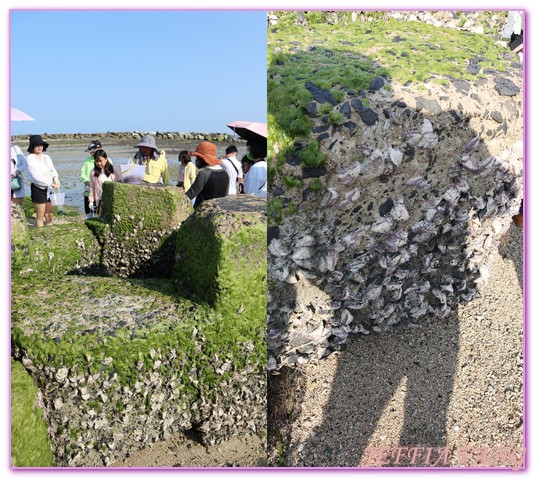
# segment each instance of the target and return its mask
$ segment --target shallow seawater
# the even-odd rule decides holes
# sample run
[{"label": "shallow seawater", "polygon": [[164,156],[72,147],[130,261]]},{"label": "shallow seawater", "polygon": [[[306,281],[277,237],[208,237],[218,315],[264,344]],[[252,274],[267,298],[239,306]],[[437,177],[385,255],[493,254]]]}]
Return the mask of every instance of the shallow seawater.
[{"label": "shallow seawater", "polygon": [[[61,192],[65,194],[65,204],[76,207],[83,211],[83,198],[84,186],[80,176],[81,167],[88,154],[84,152],[85,147],[77,148],[70,146],[51,145],[47,151],[59,175],[61,186]],[[180,143],[176,148],[164,147],[170,171],[171,184],[176,186],[178,174],[178,155],[181,150],[193,151],[200,141]],[[132,146],[106,144],[104,148],[115,165],[126,164],[137,150]],[[223,155],[228,143],[216,143],[218,156]],[[25,192],[26,196],[30,196],[30,185],[24,173]],[[245,146],[237,145],[239,159],[246,153]],[[26,148],[21,148],[26,155]]]}]

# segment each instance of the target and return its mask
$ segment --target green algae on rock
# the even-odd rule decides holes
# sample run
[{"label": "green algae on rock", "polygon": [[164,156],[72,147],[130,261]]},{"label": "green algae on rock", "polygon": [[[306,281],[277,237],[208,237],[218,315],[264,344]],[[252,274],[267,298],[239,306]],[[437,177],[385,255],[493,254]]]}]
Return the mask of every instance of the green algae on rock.
[{"label": "green algae on rock", "polygon": [[178,233],[173,275],[183,287],[191,292],[197,300],[210,304],[223,314],[233,315],[238,314],[240,318],[256,318],[260,321],[265,310],[267,273],[266,256],[266,199],[247,195],[236,195],[208,202],[200,208],[183,224]]},{"label": "green algae on rock", "polygon": [[12,235],[11,239],[12,249],[11,263],[12,269],[12,276],[14,280],[21,275],[48,275],[55,276],[78,271],[97,264],[99,251],[98,245],[93,235],[83,224],[74,222],[49,226],[42,228],[27,229],[25,216],[20,207],[12,208]]},{"label": "green algae on rock", "polygon": [[162,277],[170,277],[176,230],[191,213],[193,209],[190,201],[178,188],[153,185],[137,185],[113,182],[106,182],[103,186],[103,204],[102,219],[87,220],[87,225],[96,235],[101,248],[100,265],[106,273],[111,275],[145,277],[149,276]]},{"label": "green algae on rock", "polygon": [[19,206],[12,203],[11,208],[11,258],[12,272],[18,273],[29,261],[28,257],[30,254],[29,250],[30,246],[26,224],[26,218],[22,207]]},{"label": "green algae on rock", "polygon": [[[115,459],[179,431],[195,428],[206,444],[214,444],[243,431],[264,436],[266,427],[266,366],[265,317],[266,305],[265,200],[251,197],[209,201],[179,228],[185,241],[192,241],[192,232],[202,223],[197,245],[208,245],[200,269],[184,260],[195,272],[204,274],[203,281],[181,286],[199,286],[189,300],[177,292],[176,281],[170,279],[105,277],[73,275],[61,276],[55,280],[43,275],[21,276],[13,283],[12,328],[13,356],[24,364],[41,392],[56,464],[63,466],[98,466],[112,464]],[[174,258],[176,229],[191,210],[190,202],[181,203],[177,189],[114,184],[105,186],[109,200],[103,219],[86,220],[85,234],[96,235],[103,251],[110,247],[110,237],[121,238],[123,248],[138,248],[141,243],[134,240],[166,237],[174,241],[166,260],[170,269]],[[58,227],[32,231],[33,237],[52,232]],[[216,270],[206,268],[211,261],[209,254],[215,255]],[[136,264],[136,272],[155,273],[149,269],[141,270]],[[131,204],[141,207],[135,214],[131,212]],[[145,222],[152,226],[149,233],[144,227]]]},{"label": "green algae on rock", "polygon": [[11,360],[11,466],[16,467],[52,467],[54,464],[47,431],[47,426],[43,417],[43,411],[38,404],[41,402],[39,392],[28,372],[20,362]]},{"label": "green algae on rock", "polygon": [[13,285],[12,343],[14,357],[22,361],[42,393],[55,459],[58,465],[95,466],[110,464],[119,456],[180,431],[197,427],[206,443],[217,443],[242,429],[259,434],[265,429],[265,344],[260,326],[249,320],[227,316],[178,296],[171,281],[159,279],[129,279],[72,275],[64,277],[60,286],[43,279],[23,278]]}]

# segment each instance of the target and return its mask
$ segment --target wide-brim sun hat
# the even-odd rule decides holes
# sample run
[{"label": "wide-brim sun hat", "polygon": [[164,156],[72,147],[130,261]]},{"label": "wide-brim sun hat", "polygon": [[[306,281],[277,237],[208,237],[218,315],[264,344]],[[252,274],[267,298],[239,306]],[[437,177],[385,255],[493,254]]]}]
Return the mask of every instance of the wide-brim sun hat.
[{"label": "wide-brim sun hat", "polygon": [[203,141],[197,146],[195,151],[189,152],[188,151],[189,155],[198,157],[205,161],[209,165],[217,165],[221,163],[221,161],[216,155],[216,151],[217,149],[215,144],[205,141]]},{"label": "wide-brim sun hat", "polygon": [[143,135],[139,144],[133,145],[136,147],[149,147],[157,150],[156,142],[154,137],[150,135]]},{"label": "wide-brim sun hat", "polygon": [[48,143],[42,139],[41,135],[31,135],[29,139],[29,146],[27,150],[29,153],[33,153],[33,149],[37,146],[42,145],[43,147],[43,151],[46,151],[49,146],[49,143]]}]

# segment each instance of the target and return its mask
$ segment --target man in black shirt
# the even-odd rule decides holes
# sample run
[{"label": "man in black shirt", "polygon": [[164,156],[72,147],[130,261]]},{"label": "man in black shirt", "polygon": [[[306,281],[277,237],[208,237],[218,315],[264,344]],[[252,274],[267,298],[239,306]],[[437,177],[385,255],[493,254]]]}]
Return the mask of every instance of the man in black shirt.
[{"label": "man in black shirt", "polygon": [[228,175],[221,166],[221,161],[216,155],[216,146],[209,142],[204,141],[199,144],[194,152],[189,152],[189,155],[197,157],[196,164],[199,171],[195,180],[191,187],[185,194],[191,199],[196,198],[194,208],[198,208],[205,200],[222,197],[228,195],[229,179]]}]

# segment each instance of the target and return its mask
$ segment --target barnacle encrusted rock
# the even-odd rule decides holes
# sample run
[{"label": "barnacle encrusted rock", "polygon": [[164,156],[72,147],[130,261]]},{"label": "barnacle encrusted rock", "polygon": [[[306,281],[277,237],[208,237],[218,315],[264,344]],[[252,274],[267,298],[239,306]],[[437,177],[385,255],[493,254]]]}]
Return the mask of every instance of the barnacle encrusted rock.
[{"label": "barnacle encrusted rock", "polygon": [[13,357],[22,361],[40,390],[55,461],[59,466],[100,466],[110,464],[117,458],[169,436],[173,432],[196,428],[202,432],[205,443],[217,443],[242,430],[260,434],[265,428],[265,343],[259,325],[243,318],[227,317],[214,310],[201,306],[178,296],[167,280],[148,280],[70,276],[63,278],[61,285],[48,279],[16,282],[13,286]]},{"label": "barnacle encrusted rock", "polygon": [[[445,32],[391,21],[386,28],[380,22],[350,27],[361,32],[339,29],[331,38],[319,24],[292,37],[295,41],[286,43],[284,20],[270,32],[270,44],[279,52],[271,57],[269,95],[278,94],[271,102],[270,145],[273,151],[270,214],[268,328],[269,370],[320,358],[341,347],[349,335],[385,332],[401,322],[417,322],[424,317],[442,318],[451,313],[457,304],[475,297],[488,276],[491,255],[518,210],[522,193],[522,123],[523,119],[522,68],[502,46],[451,30]],[[416,77],[402,83],[396,80],[396,63],[409,55]],[[334,79],[330,98],[338,99],[332,106],[321,103],[314,81],[326,88],[330,73]],[[452,63],[457,73],[443,74],[425,70],[425,63],[440,57],[444,65]],[[483,64],[491,57],[501,59],[476,75],[461,69],[475,57]],[[353,89],[343,84],[354,80],[348,65],[367,82],[362,89]],[[297,101],[284,110],[277,102],[283,95],[288,88]],[[312,180],[304,171],[313,162],[325,170]],[[309,78],[296,66],[321,65],[320,69],[308,71],[319,79]],[[410,46],[406,52],[390,52],[398,38]],[[495,87],[505,83],[515,85],[505,94]],[[304,154],[315,149],[325,156]],[[302,179],[300,187],[288,178]],[[342,42],[354,42],[350,51]],[[347,77],[340,77],[340,68],[345,68]],[[364,55],[373,52],[373,62]],[[381,69],[382,59],[389,67]]]},{"label": "barnacle encrusted rock", "polygon": [[103,210],[101,219],[89,219],[86,223],[95,234],[101,247],[100,266],[106,274],[127,277],[170,277],[177,228],[193,212],[191,202],[178,188],[152,185],[139,185],[111,182],[105,182],[103,186]]},{"label": "barnacle encrusted rock", "polygon": [[[266,437],[266,353],[265,330],[266,264],[265,200],[245,197],[208,202],[185,223],[183,239],[195,242],[195,250],[207,251],[201,245],[211,245],[212,253],[193,258],[187,255],[192,251],[178,240],[177,248],[190,272],[198,265],[207,286],[217,292],[214,302],[186,282],[178,292],[175,281],[170,279],[64,275],[59,270],[47,275],[17,276],[12,285],[12,355],[26,367],[40,391],[55,463],[59,466],[100,466],[113,464],[115,460],[178,431],[197,429],[205,444],[216,444],[236,434],[253,433]],[[200,236],[195,233],[196,225],[200,226]],[[218,271],[210,269],[214,260]]]},{"label": "barnacle encrusted rock", "polygon": [[82,223],[72,222],[39,228],[27,228],[25,214],[21,207],[12,205],[11,210],[11,272],[13,277],[22,276],[29,276],[46,274],[53,275],[57,273],[62,274],[79,272],[98,263],[99,247],[93,235]]}]

